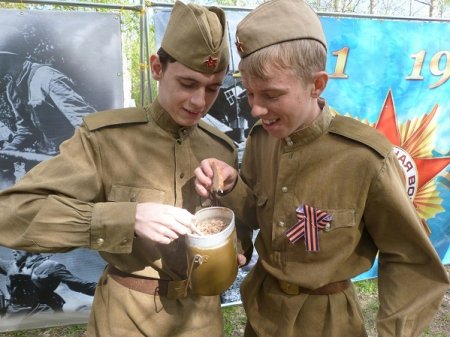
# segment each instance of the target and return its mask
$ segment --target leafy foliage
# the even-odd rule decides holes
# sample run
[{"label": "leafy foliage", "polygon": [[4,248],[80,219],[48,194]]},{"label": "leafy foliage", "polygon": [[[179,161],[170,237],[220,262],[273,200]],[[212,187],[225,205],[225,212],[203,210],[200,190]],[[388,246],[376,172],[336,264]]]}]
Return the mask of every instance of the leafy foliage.
[{"label": "leafy foliage", "polygon": [[[130,74],[127,80],[131,82],[131,96],[137,104],[147,105],[156,92],[156,84],[149,78],[148,59],[148,54],[155,52],[154,26],[149,16],[147,21],[148,37],[147,45],[140,45],[144,40],[144,33],[141,29],[141,24],[151,5],[150,1],[140,0],[138,5],[138,0],[97,0],[78,2],[78,6],[70,6],[64,5],[64,0],[59,3],[45,4],[45,2],[33,4],[19,0],[15,1],[0,2],[0,8],[25,10],[29,9],[40,10],[81,11],[112,12],[120,15],[123,40],[123,47],[124,69],[126,74]],[[372,14],[393,15],[399,12],[405,13],[403,9],[418,1],[412,0],[393,1],[383,0],[311,0],[307,2],[317,11]],[[51,42],[31,30],[29,38],[41,38],[40,43],[34,53],[38,61],[44,61],[51,64],[58,62],[57,57],[53,52]],[[266,0],[191,0],[195,2],[210,5],[215,4],[221,6],[239,6],[254,7]],[[435,0],[429,3],[434,5],[433,16],[445,17],[450,8],[450,0]],[[176,0],[160,0],[161,3],[173,4]],[[141,49],[145,52],[141,56]],[[103,3],[105,7],[100,7]]]}]

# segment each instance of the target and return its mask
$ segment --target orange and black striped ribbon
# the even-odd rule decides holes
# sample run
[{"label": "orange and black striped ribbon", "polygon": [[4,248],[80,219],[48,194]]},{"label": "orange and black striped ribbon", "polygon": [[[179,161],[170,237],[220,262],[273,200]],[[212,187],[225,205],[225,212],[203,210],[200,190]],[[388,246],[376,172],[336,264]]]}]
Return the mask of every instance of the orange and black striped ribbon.
[{"label": "orange and black striped ribbon", "polygon": [[325,212],[308,205],[300,205],[296,210],[297,220],[296,224],[286,231],[286,235],[290,242],[294,243],[304,237],[306,251],[316,252],[320,250],[318,231],[323,230],[328,223],[332,220],[332,216]]}]

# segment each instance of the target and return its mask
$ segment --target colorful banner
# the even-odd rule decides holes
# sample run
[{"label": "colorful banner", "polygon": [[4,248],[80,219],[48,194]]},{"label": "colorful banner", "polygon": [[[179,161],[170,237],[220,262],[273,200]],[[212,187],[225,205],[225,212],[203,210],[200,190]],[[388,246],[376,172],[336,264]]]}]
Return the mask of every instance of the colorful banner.
[{"label": "colorful banner", "polygon": [[[450,119],[450,105],[448,100],[450,89],[450,25],[448,21],[402,20],[377,19],[358,17],[339,17],[321,16],[328,42],[329,54],[327,69],[330,75],[330,80],[324,96],[338,113],[352,116],[369,124],[385,134],[395,147],[398,158],[404,172],[407,192],[415,206],[422,221],[429,227],[431,240],[444,264],[450,264]],[[357,279],[377,275],[374,269]]]},{"label": "colorful banner", "polygon": [[[320,16],[328,43],[327,71],[330,77],[324,96],[336,113],[351,116],[378,129],[392,142],[404,172],[407,192],[416,208],[425,228],[430,231],[430,238],[444,264],[450,264],[450,105],[448,101],[450,89],[450,22],[353,16],[331,16],[324,14]],[[223,130],[234,139],[240,149],[244,148],[246,135],[254,121],[251,117],[245,91],[238,78],[232,75],[237,71],[239,59],[235,46],[235,32],[237,24],[249,11],[229,9],[227,15],[232,61],[231,70],[225,81],[217,102],[210,111],[208,121],[218,119],[227,127]],[[158,49],[170,12],[170,7],[155,7],[154,12],[156,43]],[[237,283],[223,295],[225,305],[239,298],[238,291],[239,283],[249,268],[239,273]],[[376,277],[376,265],[370,270],[354,279],[359,280]]]}]

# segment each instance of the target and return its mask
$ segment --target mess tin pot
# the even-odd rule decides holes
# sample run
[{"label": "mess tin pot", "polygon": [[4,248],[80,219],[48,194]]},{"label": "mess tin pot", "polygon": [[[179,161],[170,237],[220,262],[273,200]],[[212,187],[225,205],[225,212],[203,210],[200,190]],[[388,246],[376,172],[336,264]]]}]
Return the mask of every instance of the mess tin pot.
[{"label": "mess tin pot", "polygon": [[188,234],[186,239],[188,260],[188,277],[190,287],[193,293],[206,296],[217,295],[221,294],[231,286],[235,279],[238,271],[237,258],[235,219],[233,211],[224,207],[211,207],[200,210],[195,214],[196,224],[206,221],[219,219],[228,225],[220,232],[213,234],[197,235],[199,234]]}]

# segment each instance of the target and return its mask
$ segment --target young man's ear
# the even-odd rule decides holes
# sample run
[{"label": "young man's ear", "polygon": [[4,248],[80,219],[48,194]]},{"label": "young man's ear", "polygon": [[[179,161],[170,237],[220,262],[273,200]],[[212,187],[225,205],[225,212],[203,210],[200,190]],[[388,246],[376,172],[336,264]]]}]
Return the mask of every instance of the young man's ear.
[{"label": "young man's ear", "polygon": [[318,71],[320,72],[316,72],[313,76],[313,84],[314,84],[313,88],[311,92],[311,97],[316,98],[320,97],[320,96],[325,89],[326,86],[328,81],[328,74],[324,71]]},{"label": "young man's ear", "polygon": [[162,65],[158,54],[152,54],[150,57],[150,66],[152,77],[155,80],[160,80],[162,77],[162,73],[163,73],[162,69]]}]

